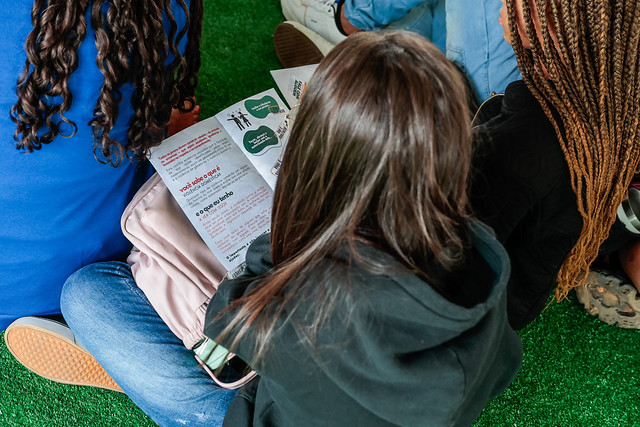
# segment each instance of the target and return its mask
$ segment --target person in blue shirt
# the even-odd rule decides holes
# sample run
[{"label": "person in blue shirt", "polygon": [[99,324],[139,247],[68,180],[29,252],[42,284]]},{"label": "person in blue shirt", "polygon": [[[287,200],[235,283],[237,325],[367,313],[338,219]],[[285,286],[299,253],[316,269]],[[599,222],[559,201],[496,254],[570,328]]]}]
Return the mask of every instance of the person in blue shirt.
[{"label": "person in blue shirt", "polygon": [[0,189],[0,331],[17,318],[27,315],[52,315],[60,312],[59,302],[62,285],[70,274],[88,263],[126,256],[131,246],[120,231],[120,216],[129,200],[150,174],[150,168],[144,158],[146,150],[164,139],[172,105],[188,110],[194,107],[193,93],[199,64],[199,39],[202,17],[202,1],[174,0],[170,2],[155,1],[85,0],[74,2],[31,0],[15,0],[10,7],[0,9],[0,30],[3,35],[2,76],[0,84]]}]

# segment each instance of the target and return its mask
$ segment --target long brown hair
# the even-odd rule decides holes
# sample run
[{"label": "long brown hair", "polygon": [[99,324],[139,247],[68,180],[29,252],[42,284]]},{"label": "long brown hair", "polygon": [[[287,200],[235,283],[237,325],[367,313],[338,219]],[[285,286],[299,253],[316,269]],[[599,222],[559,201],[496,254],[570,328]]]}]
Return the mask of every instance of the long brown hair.
[{"label": "long brown hair", "polygon": [[[184,28],[178,28],[170,0],[35,0],[31,13],[33,28],[25,42],[27,58],[24,70],[17,84],[18,102],[11,108],[11,116],[17,127],[15,134],[18,148],[28,151],[37,150],[60,135],[63,122],[74,129],[70,136],[75,134],[76,124],[64,117],[72,102],[72,94],[68,86],[69,77],[78,67],[78,49],[87,34],[86,11],[91,8],[91,25],[95,32],[97,55],[96,61],[104,79],[90,123],[94,134],[94,152],[99,160],[118,166],[124,156],[143,158],[149,148],[160,143],[164,137],[172,105],[186,110],[193,107],[192,95],[197,84],[197,72],[200,66],[200,38],[203,9],[202,0],[174,0],[187,16]],[[119,87],[130,82],[136,87],[132,96],[133,116],[129,122],[128,141],[124,144],[109,137],[109,133],[118,119],[120,97]],[[184,55],[178,50],[178,45],[187,36],[188,40]],[[163,19],[170,24],[168,34],[163,27]],[[166,65],[169,51],[174,59]]]},{"label": "long brown hair", "polygon": [[[507,4],[512,42],[525,82],[539,102],[555,129],[571,173],[571,184],[577,197],[578,208],[583,220],[582,233],[559,271],[556,299],[564,299],[570,289],[581,283],[616,218],[616,209],[623,199],[640,160],[640,142],[638,130],[640,123],[640,4],[637,0],[523,0],[523,17],[517,16],[513,0],[508,0]],[[517,29],[518,18],[524,22],[531,48],[525,48]],[[540,21],[540,29],[536,31],[534,12]]]},{"label": "long brown hair", "polygon": [[293,313],[302,301],[311,301],[312,312],[303,315],[309,321],[302,335],[311,340],[331,311],[350,298],[348,274],[317,266],[326,258],[348,250],[352,260],[375,272],[388,271],[388,263],[364,257],[357,250],[357,241],[379,248],[404,264],[407,269],[428,279],[433,265],[449,271],[460,263],[467,241],[465,219],[468,214],[467,183],[470,160],[469,117],[463,80],[453,65],[430,43],[418,36],[404,32],[377,33],[363,32],[349,37],[330,52],[322,62],[309,83],[300,106],[285,153],[275,193],[272,221],[271,250],[275,268],[260,283],[255,290],[236,302],[237,314],[222,336],[234,329],[235,343],[248,331],[256,337],[257,358],[261,357],[278,317],[284,312]]}]

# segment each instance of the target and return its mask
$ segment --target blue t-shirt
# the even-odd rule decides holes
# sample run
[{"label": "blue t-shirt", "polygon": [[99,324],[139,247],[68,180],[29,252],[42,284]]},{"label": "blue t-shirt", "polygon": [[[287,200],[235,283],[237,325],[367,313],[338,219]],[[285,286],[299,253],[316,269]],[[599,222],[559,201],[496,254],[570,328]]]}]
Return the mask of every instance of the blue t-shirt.
[{"label": "blue t-shirt", "polygon": [[[118,168],[98,162],[94,157],[92,130],[87,124],[91,120],[103,78],[95,63],[96,57],[95,36],[90,24],[89,10],[87,14],[88,31],[78,52],[79,65],[68,81],[74,99],[71,108],[65,115],[77,125],[77,133],[71,138],[58,137],[40,150],[29,153],[16,149],[13,135],[17,126],[10,120],[10,110],[16,101],[16,82],[23,70],[26,58],[24,50],[25,39],[32,28],[30,15],[34,0],[15,0],[10,7],[0,8],[0,32],[3,36],[3,53],[0,57],[0,130],[0,299],[0,330],[5,329],[11,321],[21,316],[59,313],[59,302],[62,285],[73,272],[90,263],[126,255],[131,246],[120,230],[120,217],[128,202],[149,175],[150,168],[145,161],[140,166],[124,159]],[[133,89],[132,85],[121,87],[122,98],[118,120],[110,134],[112,138],[125,144],[129,120],[132,114],[130,99]],[[173,7],[180,29],[186,19],[180,7]]]}]

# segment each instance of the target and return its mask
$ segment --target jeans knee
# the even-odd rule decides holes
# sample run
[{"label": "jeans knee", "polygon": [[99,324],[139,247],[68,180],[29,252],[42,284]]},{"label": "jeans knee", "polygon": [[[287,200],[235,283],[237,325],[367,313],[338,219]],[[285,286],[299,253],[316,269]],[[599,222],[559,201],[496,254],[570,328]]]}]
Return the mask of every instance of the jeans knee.
[{"label": "jeans knee", "polygon": [[104,302],[105,298],[112,288],[109,283],[111,278],[120,276],[122,271],[128,272],[128,265],[120,262],[102,262],[88,265],[73,273],[66,281],[62,289],[60,304],[62,313],[67,321],[72,321],[81,317],[90,317],[97,314],[106,308]]}]

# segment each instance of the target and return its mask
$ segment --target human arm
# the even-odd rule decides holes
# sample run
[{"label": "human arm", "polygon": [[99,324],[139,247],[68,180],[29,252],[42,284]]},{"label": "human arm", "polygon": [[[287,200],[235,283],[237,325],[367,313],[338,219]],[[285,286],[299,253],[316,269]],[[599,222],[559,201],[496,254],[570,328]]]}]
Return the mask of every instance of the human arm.
[{"label": "human arm", "polygon": [[216,292],[210,301],[205,319],[205,334],[214,339],[220,333],[223,328],[220,322],[216,323],[215,321],[219,314],[223,312],[232,302],[243,296],[252,289],[253,282],[256,277],[269,271],[272,267],[272,262],[270,254],[270,235],[266,234],[259,237],[249,246],[246,256],[246,265],[244,273],[239,277],[221,282]]},{"label": "human arm", "polygon": [[191,110],[182,112],[179,108],[172,108],[169,125],[167,131],[167,136],[171,136],[198,122],[200,118],[200,106],[194,103],[197,101],[194,96],[191,101],[185,101],[185,107],[192,102],[195,104]]},{"label": "human arm", "polygon": [[580,234],[582,224],[565,159],[553,128],[522,81],[510,84],[507,89],[499,115],[474,129],[474,147],[473,170],[470,199],[476,215],[495,230],[499,241],[503,243],[512,261],[512,273],[509,285],[508,311],[513,328],[521,328],[531,321],[543,308],[556,285],[557,272]]}]

